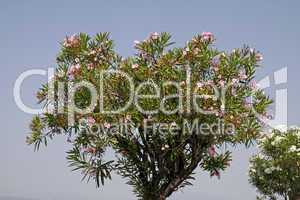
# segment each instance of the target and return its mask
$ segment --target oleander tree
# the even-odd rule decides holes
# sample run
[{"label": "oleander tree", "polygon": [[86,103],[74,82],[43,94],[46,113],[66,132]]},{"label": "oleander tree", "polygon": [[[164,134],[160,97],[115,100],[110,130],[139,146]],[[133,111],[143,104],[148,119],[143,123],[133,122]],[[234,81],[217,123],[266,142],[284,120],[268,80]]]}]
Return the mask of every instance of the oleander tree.
[{"label": "oleander tree", "polygon": [[[94,180],[98,187],[104,184],[114,173],[124,177],[133,189],[138,199],[149,200],[164,200],[178,190],[193,183],[195,169],[200,168],[213,176],[220,177],[220,172],[230,166],[231,152],[224,146],[240,144],[251,145],[253,140],[259,137],[264,123],[257,115],[267,117],[266,109],[272,101],[255,85],[254,76],[262,57],[260,53],[246,46],[228,53],[214,48],[215,37],[209,31],[196,36],[183,47],[172,47],[171,36],[167,33],[151,33],[149,37],[143,41],[135,41],[136,54],[124,59],[115,52],[113,42],[107,33],[101,33],[92,38],[83,33],[67,37],[61,44],[61,49],[57,57],[57,66],[54,77],[37,92],[38,101],[45,107],[45,112],[33,118],[30,126],[31,132],[27,139],[28,144],[33,144],[37,151],[41,144],[46,144],[57,135],[65,135],[72,148],[67,153],[67,159],[74,170],[80,170],[85,180]],[[114,151],[114,157],[105,156],[106,151]],[[94,90],[88,88],[95,84]],[[92,97],[97,94],[96,102]]]},{"label": "oleander tree", "polygon": [[249,179],[252,184],[257,187],[258,191],[262,194],[262,198],[275,200],[282,198],[292,200],[300,200],[300,130],[297,128],[292,128],[285,131],[277,129],[272,130],[270,134],[263,137],[259,140],[260,153],[252,157],[250,163],[251,163],[249,173],[250,179]]}]

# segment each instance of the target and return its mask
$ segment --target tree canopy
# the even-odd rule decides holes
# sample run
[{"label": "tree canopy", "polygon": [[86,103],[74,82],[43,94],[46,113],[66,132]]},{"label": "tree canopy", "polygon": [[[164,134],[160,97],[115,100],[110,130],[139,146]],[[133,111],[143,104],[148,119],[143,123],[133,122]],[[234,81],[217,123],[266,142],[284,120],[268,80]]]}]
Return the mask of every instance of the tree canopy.
[{"label": "tree canopy", "polygon": [[266,135],[259,140],[260,153],[252,157],[249,173],[251,183],[258,188],[259,192],[266,198],[272,199],[276,199],[280,196],[286,199],[293,200],[297,200],[296,197],[300,198],[300,130],[297,128],[293,128],[286,131],[282,131],[275,129],[268,135]]},{"label": "tree canopy", "polygon": [[[267,117],[266,110],[271,101],[255,83],[254,76],[262,57],[260,53],[246,46],[231,52],[220,51],[214,46],[215,40],[213,33],[205,32],[194,37],[183,47],[174,47],[169,33],[152,33],[143,41],[135,41],[136,55],[123,58],[115,52],[113,42],[107,33],[101,33],[92,38],[84,33],[66,37],[61,44],[61,49],[57,57],[57,66],[54,76],[49,83],[43,85],[37,94],[38,101],[45,106],[45,113],[34,117],[30,126],[31,132],[27,139],[28,144],[34,144],[36,151],[42,143],[46,144],[56,135],[65,135],[72,148],[67,154],[67,158],[73,170],[81,170],[84,179],[95,181],[97,186],[103,185],[107,179],[111,179],[111,173],[115,172],[128,180],[128,184],[132,185],[138,199],[151,200],[165,199],[179,189],[191,184],[196,167],[208,171],[210,175],[220,177],[220,171],[230,166],[231,152],[226,149],[227,145],[245,144],[250,145],[254,139],[258,138],[264,123],[258,116]],[[109,150],[115,151],[115,158],[106,158],[105,154]]]}]

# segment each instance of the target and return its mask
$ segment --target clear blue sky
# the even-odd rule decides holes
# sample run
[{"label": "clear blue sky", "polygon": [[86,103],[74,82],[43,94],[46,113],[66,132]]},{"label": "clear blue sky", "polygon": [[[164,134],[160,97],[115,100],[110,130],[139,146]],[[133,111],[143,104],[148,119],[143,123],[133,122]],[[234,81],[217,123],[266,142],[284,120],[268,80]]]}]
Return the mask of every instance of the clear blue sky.
[{"label": "clear blue sky", "polygon": [[[85,32],[92,34],[103,31],[110,32],[117,45],[117,49],[120,54],[126,56],[134,53],[133,47],[133,40],[141,40],[147,36],[149,32],[156,32],[166,31],[173,34],[173,39],[178,45],[182,45],[195,34],[205,31],[212,31],[217,38],[216,46],[220,49],[229,50],[247,44],[261,51],[264,56],[263,67],[258,74],[258,78],[266,76],[283,67],[288,67],[288,85],[289,111],[288,115],[290,124],[299,124],[299,117],[300,109],[298,104],[300,100],[299,89],[299,71],[300,1],[266,0],[250,0],[246,1],[236,0],[217,1],[211,0],[207,1],[193,0],[188,1],[170,0],[128,0],[90,1],[86,0],[76,1],[50,0],[52,1],[30,0],[24,1],[11,0],[0,2],[0,29],[1,103],[0,117],[1,121],[0,160],[0,200],[20,200],[24,198],[31,200],[60,200],[64,199],[83,200],[115,199],[130,200],[134,199],[130,188],[118,177],[113,177],[113,181],[109,183],[102,189],[95,189],[94,184],[80,183],[80,175],[71,173],[67,165],[64,152],[68,149],[63,138],[58,138],[46,148],[34,154],[32,148],[25,145],[25,136],[28,131],[28,124],[32,116],[21,112],[14,103],[13,96],[13,84],[19,74],[28,69],[55,66],[55,57],[59,47],[58,42],[63,39],[65,35],[80,32]],[[199,173],[195,185],[175,195],[170,199],[209,200],[251,200],[255,199],[255,189],[248,184],[247,178],[248,158],[254,152],[256,148],[245,149],[240,147],[234,150],[234,160],[230,169],[222,175],[221,180],[212,179],[205,173]],[[45,79],[38,77],[34,77],[23,84],[22,96],[25,102],[30,105],[35,105],[34,95],[40,85]],[[269,90],[272,97],[275,90]]]}]

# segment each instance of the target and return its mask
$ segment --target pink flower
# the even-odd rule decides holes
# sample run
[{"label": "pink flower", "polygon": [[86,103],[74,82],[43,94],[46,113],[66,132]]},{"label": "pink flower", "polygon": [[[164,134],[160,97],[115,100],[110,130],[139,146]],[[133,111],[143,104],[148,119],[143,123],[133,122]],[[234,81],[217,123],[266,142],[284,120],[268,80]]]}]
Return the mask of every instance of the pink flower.
[{"label": "pink flower", "polygon": [[224,80],[221,80],[217,83],[222,87],[226,86],[225,85],[225,81]]},{"label": "pink flower", "polygon": [[141,42],[137,40],[134,40],[134,47],[137,47]]},{"label": "pink flower", "polygon": [[218,67],[220,63],[220,55],[216,55],[218,56],[213,57],[211,61],[211,63],[214,67]]},{"label": "pink flower", "polygon": [[87,148],[86,149],[85,147],[84,152],[89,153],[95,154],[96,152],[96,148],[90,147]]},{"label": "pink flower", "polygon": [[174,127],[178,126],[177,125],[177,123],[176,122],[172,122],[170,125]]},{"label": "pink flower", "polygon": [[247,79],[247,74],[246,76],[245,70],[240,70],[239,72],[239,76],[238,74],[240,80],[243,80]]},{"label": "pink flower", "polygon": [[223,117],[225,114],[225,110],[220,110],[217,116]]},{"label": "pink flower", "polygon": [[193,51],[194,54],[198,54],[200,50],[199,48],[195,48]]},{"label": "pink flower", "polygon": [[127,122],[131,120],[131,115],[126,115],[125,118],[125,122]]},{"label": "pink flower", "polygon": [[154,32],[150,34],[150,38],[153,40],[159,39],[158,38],[159,34],[156,32]]},{"label": "pink flower", "polygon": [[74,75],[79,72],[80,72],[80,68],[81,68],[80,64],[78,64],[70,66],[68,74],[70,75]]},{"label": "pink flower", "polygon": [[75,66],[76,70],[80,70],[81,67],[80,64],[76,64]]},{"label": "pink flower", "polygon": [[140,55],[143,59],[148,59],[148,57],[149,57],[147,53],[143,52],[141,52]]},{"label": "pink flower", "polygon": [[89,52],[88,55],[95,55],[97,53],[96,50],[93,50]]},{"label": "pink flower", "polygon": [[88,71],[89,70],[93,70],[95,66],[94,65],[93,63],[89,63],[87,66]]},{"label": "pink flower", "polygon": [[249,86],[252,90],[256,90],[257,88],[257,84],[255,80],[252,80],[249,84]]},{"label": "pink flower", "polygon": [[68,38],[64,39],[63,46],[68,47],[70,47],[70,45],[67,39]]},{"label": "pink flower", "polygon": [[256,57],[256,61],[258,62],[263,60],[263,58],[262,54],[258,53],[254,56]]},{"label": "pink flower", "polygon": [[202,97],[206,100],[210,98],[212,96],[208,95],[202,95]]},{"label": "pink flower", "polygon": [[250,110],[252,108],[252,104],[249,104],[245,103],[244,106],[247,110]]},{"label": "pink flower", "polygon": [[233,85],[237,84],[238,82],[239,84],[239,80],[235,78],[233,78],[231,82],[232,82]]},{"label": "pink flower", "polygon": [[78,38],[79,37],[75,34],[74,34],[68,39],[72,42],[73,42],[77,40]]},{"label": "pink flower", "polygon": [[206,83],[206,85],[212,85],[213,83],[213,81],[212,80],[208,80]]},{"label": "pink flower", "polygon": [[212,41],[214,37],[212,33],[210,32],[203,32],[201,35],[203,40],[206,41]]},{"label": "pink flower", "polygon": [[235,96],[237,95],[237,91],[236,88],[232,87],[231,92],[232,95]]},{"label": "pink flower", "polygon": [[132,69],[136,69],[140,66],[137,64],[133,64],[132,67]]},{"label": "pink flower", "polygon": [[248,109],[251,109],[252,108],[253,100],[251,96],[247,97],[244,99],[244,107]]},{"label": "pink flower", "polygon": [[186,56],[190,50],[189,47],[186,47],[182,52],[184,56]]},{"label": "pink flower", "polygon": [[205,85],[201,82],[197,82],[196,84],[198,88],[201,88]]},{"label": "pink flower", "polygon": [[108,129],[111,128],[111,124],[106,122],[104,123],[104,127]]},{"label": "pink flower", "polygon": [[243,80],[247,79],[247,75],[245,74],[240,74],[239,77],[242,81]]},{"label": "pink flower", "polygon": [[68,36],[64,39],[63,46],[68,47],[66,48],[71,48],[79,46],[80,42],[80,40],[79,36],[78,36],[74,34],[75,35],[73,35],[69,37]]},{"label": "pink flower", "polygon": [[75,74],[76,70],[75,66],[73,65],[69,68],[69,72],[67,72],[71,75]]},{"label": "pink flower", "polygon": [[186,82],[185,81],[181,81],[180,84],[182,86],[186,85]]},{"label": "pink flower", "polygon": [[214,68],[213,66],[213,70],[216,72],[219,71],[219,67],[215,66]]},{"label": "pink flower", "polygon": [[216,154],[215,148],[216,147],[212,146],[208,149],[208,153],[210,157],[214,157]]},{"label": "pink flower", "polygon": [[222,112],[225,111],[225,105],[223,103],[220,107],[220,109]]},{"label": "pink flower", "polygon": [[96,122],[94,118],[90,116],[87,118],[87,121],[90,126],[91,125],[92,125]]}]

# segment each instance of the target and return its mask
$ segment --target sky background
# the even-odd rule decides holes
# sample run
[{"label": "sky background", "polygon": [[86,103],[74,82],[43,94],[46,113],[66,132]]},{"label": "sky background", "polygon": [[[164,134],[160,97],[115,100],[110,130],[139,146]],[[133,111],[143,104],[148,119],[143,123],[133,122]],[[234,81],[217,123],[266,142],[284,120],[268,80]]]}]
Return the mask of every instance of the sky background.
[{"label": "sky background", "polygon": [[[272,76],[275,71],[288,66],[288,84],[279,86],[288,88],[288,120],[290,125],[299,124],[300,107],[297,105],[300,100],[299,89],[299,71],[300,1],[276,0],[221,1],[146,0],[139,0],[73,1],[54,0],[48,1],[34,1],[0,0],[0,65],[2,72],[0,72],[1,99],[0,110],[1,131],[0,148],[0,200],[60,200],[64,199],[81,200],[117,199],[128,200],[135,199],[130,188],[125,181],[114,175],[112,182],[107,182],[104,188],[96,189],[94,184],[80,183],[81,174],[71,173],[66,161],[64,152],[69,150],[64,138],[58,137],[46,149],[42,148],[40,152],[34,153],[32,147],[28,147],[25,143],[25,138],[32,115],[24,113],[16,106],[13,96],[14,81],[23,71],[35,68],[44,69],[55,66],[55,58],[59,48],[59,42],[67,35],[80,32],[85,32],[92,35],[98,32],[109,31],[115,41],[117,51],[125,57],[134,53],[133,40],[142,40],[151,32],[160,32],[164,31],[172,33],[176,45],[182,45],[196,34],[205,31],[210,31],[214,33],[217,39],[216,46],[220,49],[229,50],[247,44],[261,51],[264,56],[263,67],[258,71],[257,78]],[[247,181],[248,158],[255,152],[255,147],[248,149],[240,146],[234,149],[233,160],[231,168],[221,175],[221,179],[209,178],[209,174],[199,171],[193,186],[175,194],[170,200],[188,199],[193,200],[199,199],[206,200],[255,200],[256,191]],[[41,84],[47,80],[43,77],[34,76],[25,81],[22,87],[22,97],[25,103],[32,106],[36,106],[35,93]],[[272,97],[276,89],[275,85],[269,92]]]}]

